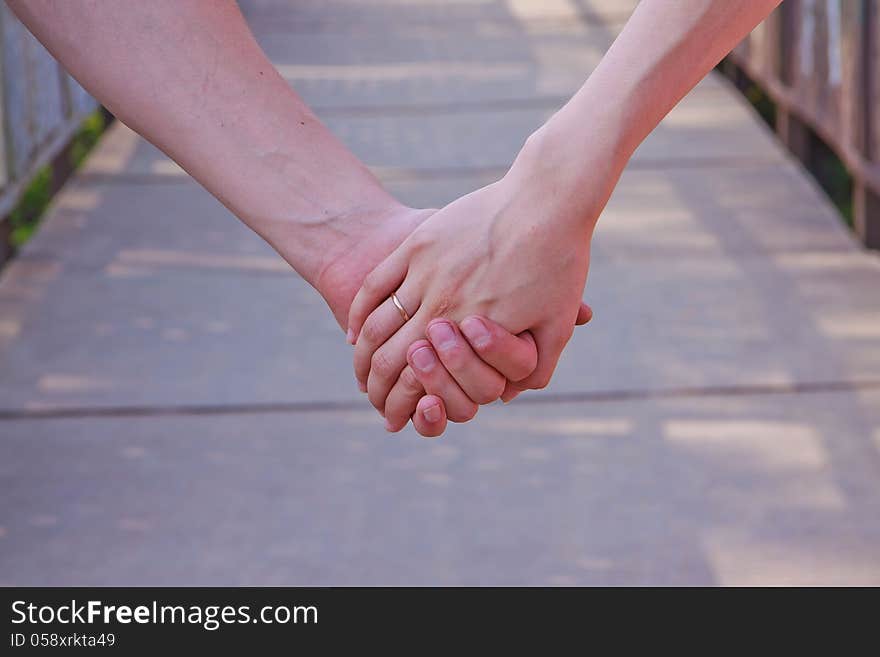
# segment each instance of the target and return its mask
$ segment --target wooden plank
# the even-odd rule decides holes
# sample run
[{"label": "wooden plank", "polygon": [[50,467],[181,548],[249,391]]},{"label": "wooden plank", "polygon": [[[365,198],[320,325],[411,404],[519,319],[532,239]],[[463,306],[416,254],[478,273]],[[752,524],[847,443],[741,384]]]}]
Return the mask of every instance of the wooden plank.
[{"label": "wooden plank", "polygon": [[863,28],[861,20],[863,2],[840,2],[840,33],[839,46],[841,65],[841,83],[839,99],[840,105],[840,118],[841,140],[861,154],[865,154],[864,133],[864,100],[865,88],[863,74]]}]

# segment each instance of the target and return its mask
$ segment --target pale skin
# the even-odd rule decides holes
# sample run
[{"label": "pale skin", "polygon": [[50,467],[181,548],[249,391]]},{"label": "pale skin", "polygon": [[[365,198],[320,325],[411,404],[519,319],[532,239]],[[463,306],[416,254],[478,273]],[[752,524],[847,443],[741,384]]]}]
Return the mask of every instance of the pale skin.
[{"label": "pale skin", "polygon": [[[253,38],[234,3],[222,0],[156,0],[149,2],[9,0],[10,7],[77,79],[117,116],[163,150],[279,252],[321,294],[355,346],[355,376],[393,432],[410,420],[422,435],[440,435],[449,419],[463,421],[472,418],[478,404],[547,385],[575,324],[589,320],[590,312],[580,301],[589,268],[589,245],[596,222],[632,152],[673,106],[744,36],[778,4],[779,0],[643,0],[617,40],[579,92],[549,122],[531,135],[505,178],[435,211],[407,208],[391,197],[367,169],[326,129],[273,68]],[[412,318],[407,323],[388,300],[395,290]]]},{"label": "pale skin", "polygon": [[[398,376],[408,366],[422,376],[412,356],[426,332],[430,341],[437,316],[456,322],[474,314],[490,317],[510,332],[530,331],[537,343],[538,363],[531,376],[509,383],[501,399],[508,399],[521,390],[546,386],[572,333],[577,306],[587,278],[591,238],[599,216],[632,153],[663,117],[750,31],[776,7],[781,0],[642,0],[601,63],[571,100],[528,139],[505,178],[450,204],[425,221],[367,277],[350,308],[349,327],[356,339],[355,370],[360,383],[366,384],[371,404],[396,420],[406,386]],[[389,308],[386,299],[395,290],[413,318],[404,324]]]},{"label": "pale skin", "polygon": [[[9,0],[9,6],[44,45],[111,112],[170,156],[245,223],[274,247],[293,268],[322,294],[340,325],[346,329],[350,303],[368,273],[435,211],[405,207],[390,195],[362,163],[319,121],[272,65],[251,34],[236,4],[230,0],[152,0],[145,2],[110,0]],[[402,375],[409,383],[407,417],[425,437],[442,434],[448,417],[459,422],[473,418],[478,404],[496,400],[509,378],[523,378],[533,370],[537,357],[531,335],[512,335],[484,317],[491,338],[472,347],[459,337],[457,352],[465,354],[450,371],[440,367],[426,378],[435,394],[428,395],[415,376]],[[476,400],[464,396],[455,380],[463,381]],[[579,321],[589,320],[590,310],[581,306]]]}]

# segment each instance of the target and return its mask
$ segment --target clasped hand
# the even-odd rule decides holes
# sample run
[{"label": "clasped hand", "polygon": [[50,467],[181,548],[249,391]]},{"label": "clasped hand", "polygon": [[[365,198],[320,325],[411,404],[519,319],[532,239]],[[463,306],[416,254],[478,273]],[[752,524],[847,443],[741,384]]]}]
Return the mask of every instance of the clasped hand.
[{"label": "clasped hand", "polygon": [[[349,337],[354,343],[354,367],[357,380],[374,407],[385,417],[387,430],[398,431],[412,418],[416,429],[424,435],[440,435],[447,419],[458,422],[471,420],[480,404],[510,399],[523,390],[546,387],[575,325],[589,321],[591,310],[580,302],[589,269],[589,248],[594,218],[580,206],[572,206],[550,186],[539,184],[515,166],[505,178],[459,199],[428,217],[386,258],[364,280],[351,305],[348,319]],[[408,320],[390,297],[393,292],[404,308]]]}]

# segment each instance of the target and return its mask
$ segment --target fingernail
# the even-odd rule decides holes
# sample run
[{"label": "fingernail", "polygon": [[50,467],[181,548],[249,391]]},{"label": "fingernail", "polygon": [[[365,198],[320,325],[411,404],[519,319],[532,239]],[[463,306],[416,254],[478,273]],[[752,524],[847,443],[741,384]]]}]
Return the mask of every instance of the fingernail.
[{"label": "fingernail", "polygon": [[485,324],[481,319],[475,317],[471,317],[464,320],[461,324],[461,329],[464,334],[472,345],[477,348],[485,346],[490,342],[490,334]]},{"label": "fingernail", "polygon": [[393,429],[391,424],[389,420],[387,418],[385,421],[384,427],[387,432],[393,432]]},{"label": "fingernail", "polygon": [[440,421],[441,417],[441,413],[440,409],[439,404],[436,403],[423,409],[422,410],[422,414],[425,421],[432,424]]},{"label": "fingernail", "polygon": [[413,364],[417,369],[428,373],[436,364],[436,359],[433,351],[430,347],[424,346],[417,349],[412,353],[411,357]]},{"label": "fingernail", "polygon": [[428,334],[433,345],[437,348],[442,350],[451,347],[455,342],[456,336],[454,331],[447,321],[433,323],[428,329]]},{"label": "fingernail", "polygon": [[346,335],[348,343],[354,345],[355,343],[355,338],[353,330],[349,328]]},{"label": "fingernail", "polygon": [[359,380],[357,380],[357,384],[360,391],[360,392],[365,393],[367,392],[367,388],[366,384]]}]

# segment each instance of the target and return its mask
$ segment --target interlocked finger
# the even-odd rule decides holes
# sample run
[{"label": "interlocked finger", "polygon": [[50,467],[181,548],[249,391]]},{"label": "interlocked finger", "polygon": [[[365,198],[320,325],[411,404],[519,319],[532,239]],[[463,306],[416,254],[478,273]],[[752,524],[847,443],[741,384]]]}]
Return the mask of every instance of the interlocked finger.
[{"label": "interlocked finger", "polygon": [[[363,325],[356,343],[354,353],[354,365],[355,375],[361,390],[365,392],[371,365],[371,360],[375,352],[399,330],[405,325],[404,315],[390,296],[376,308],[367,318]],[[405,302],[406,294],[402,291],[394,295],[402,306]],[[418,308],[411,308],[413,313]]]}]

